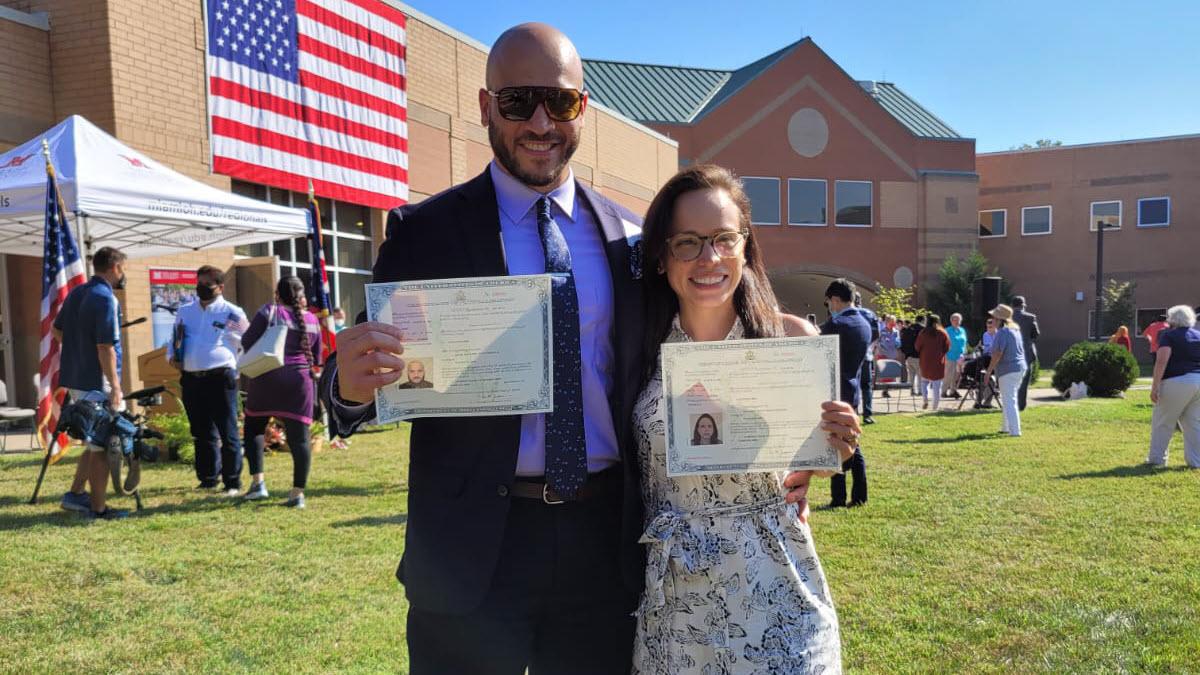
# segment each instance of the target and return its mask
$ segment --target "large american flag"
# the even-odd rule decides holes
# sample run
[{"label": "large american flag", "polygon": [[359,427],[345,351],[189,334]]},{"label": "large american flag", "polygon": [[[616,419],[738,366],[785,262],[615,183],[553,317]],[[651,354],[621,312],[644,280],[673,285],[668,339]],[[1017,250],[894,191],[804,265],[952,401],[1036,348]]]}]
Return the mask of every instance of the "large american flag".
[{"label": "large american flag", "polygon": [[[39,439],[44,447],[49,447],[66,393],[65,389],[59,390],[60,344],[53,338],[52,327],[60,309],[71,289],[86,283],[84,268],[60,199],[52,168],[48,165],[43,263],[40,338],[40,361],[38,385],[37,424]],[[67,449],[68,438],[62,433],[51,461],[57,461]]]},{"label": "large american flag", "polygon": [[406,16],[379,0],[207,0],[209,102],[213,171],[244,180],[304,193],[311,177],[317,195],[377,208],[392,208],[408,200],[408,177],[406,77]]}]

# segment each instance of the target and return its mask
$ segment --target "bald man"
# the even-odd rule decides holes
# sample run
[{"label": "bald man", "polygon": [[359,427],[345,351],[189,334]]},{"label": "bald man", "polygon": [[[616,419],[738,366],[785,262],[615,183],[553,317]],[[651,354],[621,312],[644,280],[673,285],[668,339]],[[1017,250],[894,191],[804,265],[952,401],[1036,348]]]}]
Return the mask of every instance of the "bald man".
[{"label": "bald man", "polygon": [[[572,43],[556,29],[542,24],[522,24],[503,33],[489,54],[485,87],[479,90],[480,123],[487,128],[494,159],[482,174],[425,201],[392,210],[374,269],[375,282],[482,276],[554,273],[554,413],[462,418],[424,418],[412,422],[406,547],[397,574],[410,601],[407,632],[411,673],[624,673],[630,669],[636,599],[643,582],[643,554],[637,541],[642,524],[638,468],[629,420],[639,387],[643,303],[630,252],[641,219],[576,180],[569,165],[583,132],[587,103],[581,62]],[[386,324],[362,323],[338,333],[339,351],[325,371],[321,387],[335,431],[345,437],[374,415],[373,392],[406,376],[402,334]]]}]

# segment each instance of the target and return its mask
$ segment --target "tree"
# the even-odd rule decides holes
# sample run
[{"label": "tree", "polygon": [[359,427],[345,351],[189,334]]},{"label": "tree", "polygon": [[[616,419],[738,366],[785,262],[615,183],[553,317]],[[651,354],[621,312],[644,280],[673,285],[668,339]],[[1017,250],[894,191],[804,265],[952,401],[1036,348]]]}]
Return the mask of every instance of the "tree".
[{"label": "tree", "polygon": [[[944,324],[948,324],[950,314],[957,312],[964,316],[963,324],[972,342],[977,340],[983,330],[983,317],[975,312],[974,309],[986,310],[991,308],[973,308],[973,291],[976,280],[986,276],[998,276],[997,270],[989,265],[985,256],[977,250],[961,261],[953,256],[947,257],[939,271],[937,283],[928,290],[927,298],[929,309],[938,314]],[[1003,302],[1010,302],[1013,292],[1011,284],[1002,278],[1000,293]]]},{"label": "tree", "polygon": [[1037,139],[1033,145],[1026,143],[1016,146],[1010,147],[1010,150],[1026,150],[1053,147],[1058,147],[1063,145],[1062,141],[1049,139]]},{"label": "tree", "polygon": [[913,287],[889,287],[878,283],[875,297],[871,303],[879,316],[892,315],[899,319],[911,320],[919,314],[919,310],[912,306]]},{"label": "tree", "polygon": [[1133,327],[1135,315],[1135,298],[1136,282],[1129,281],[1120,282],[1115,279],[1109,279],[1103,289],[1103,309],[1102,332],[1099,337],[1114,334],[1119,326]]}]

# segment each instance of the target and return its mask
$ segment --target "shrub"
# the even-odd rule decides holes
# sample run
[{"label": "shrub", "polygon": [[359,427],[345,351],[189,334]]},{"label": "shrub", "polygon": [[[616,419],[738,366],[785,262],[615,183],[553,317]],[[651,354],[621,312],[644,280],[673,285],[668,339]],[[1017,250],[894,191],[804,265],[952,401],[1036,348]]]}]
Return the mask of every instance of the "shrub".
[{"label": "shrub", "polygon": [[1090,396],[1109,397],[1116,396],[1134,383],[1140,371],[1135,358],[1121,346],[1107,343],[1081,342],[1070,347],[1056,363],[1052,385],[1057,391],[1064,392],[1075,382],[1082,381],[1088,386]]},{"label": "shrub", "polygon": [[157,414],[149,421],[149,426],[163,433],[165,437],[163,441],[168,457],[186,463],[191,463],[194,459],[194,444],[186,414],[182,413],[174,413],[170,414]]}]

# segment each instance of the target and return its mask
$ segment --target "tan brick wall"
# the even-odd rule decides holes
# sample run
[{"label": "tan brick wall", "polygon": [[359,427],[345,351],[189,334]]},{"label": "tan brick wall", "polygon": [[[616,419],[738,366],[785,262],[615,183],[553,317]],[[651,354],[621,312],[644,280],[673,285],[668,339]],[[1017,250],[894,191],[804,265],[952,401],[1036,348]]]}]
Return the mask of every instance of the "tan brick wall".
[{"label": "tan brick wall", "polygon": [[938,272],[945,259],[952,256],[960,259],[970,254],[978,244],[977,231],[978,179],[974,176],[943,176],[929,175],[922,178],[921,186],[923,218],[922,226],[918,231],[918,241],[916,279],[919,299],[924,299],[925,289],[936,283]]},{"label": "tan brick wall", "polygon": [[98,0],[83,2],[76,0],[31,0],[27,3],[29,11],[49,13],[51,27],[50,42],[51,71],[53,79],[54,119],[60,121],[71,114],[80,114],[110,133],[115,130],[111,44],[111,27],[108,20],[110,3]]},{"label": "tan brick wall", "polygon": [[108,21],[112,43],[111,56],[117,137],[190,177],[228,189],[229,179],[211,175],[205,140],[207,133],[203,18],[201,4],[188,0],[110,0]]},{"label": "tan brick wall", "polygon": [[21,143],[54,124],[50,60],[49,35],[47,31],[0,18],[0,147],[7,149]]}]

